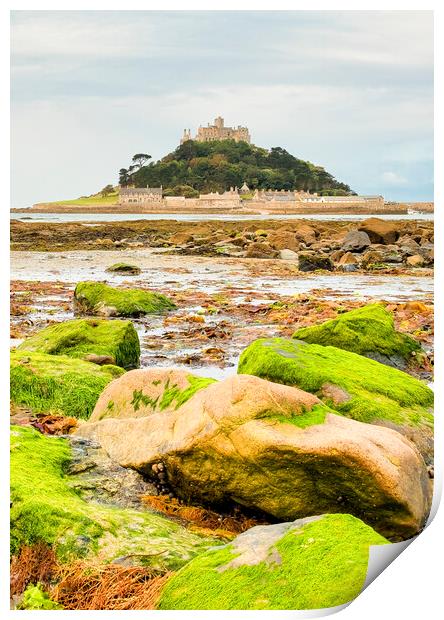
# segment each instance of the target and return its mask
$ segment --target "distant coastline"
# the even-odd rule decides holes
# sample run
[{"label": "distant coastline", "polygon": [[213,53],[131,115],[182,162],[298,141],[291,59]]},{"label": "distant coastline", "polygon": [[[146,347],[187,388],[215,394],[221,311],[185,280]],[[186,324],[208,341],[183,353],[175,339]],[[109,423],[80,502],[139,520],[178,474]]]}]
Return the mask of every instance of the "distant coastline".
[{"label": "distant coastline", "polygon": [[219,214],[270,215],[277,214],[281,215],[330,213],[341,214],[359,214],[363,213],[380,214],[406,214],[410,212],[427,213],[434,213],[434,202],[418,202],[386,203],[382,206],[370,208],[366,205],[357,205],[331,204],[327,203],[310,205],[297,203],[283,205],[255,204],[250,200],[248,206],[231,208],[226,205],[212,205],[207,203],[196,206],[196,201],[191,201],[190,205],[185,201],[181,206],[165,205],[130,205],[110,204],[100,205],[94,202],[79,205],[62,203],[39,203],[27,208],[11,208],[12,213],[87,213],[121,214],[130,213],[135,214],[158,213],[186,214],[209,213]]}]

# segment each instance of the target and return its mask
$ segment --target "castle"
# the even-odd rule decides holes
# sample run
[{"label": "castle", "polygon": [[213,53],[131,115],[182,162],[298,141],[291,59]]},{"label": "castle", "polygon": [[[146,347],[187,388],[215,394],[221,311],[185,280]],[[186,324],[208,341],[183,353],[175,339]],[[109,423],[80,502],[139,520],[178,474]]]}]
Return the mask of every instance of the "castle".
[{"label": "castle", "polygon": [[251,140],[248,128],[246,127],[238,126],[237,128],[224,126],[224,119],[219,116],[214,121],[214,125],[209,124],[205,127],[200,126],[196,136],[192,139],[190,129],[185,129],[183,136],[180,141],[180,145],[189,140],[195,140],[199,142],[225,140],[244,141],[250,144]]}]

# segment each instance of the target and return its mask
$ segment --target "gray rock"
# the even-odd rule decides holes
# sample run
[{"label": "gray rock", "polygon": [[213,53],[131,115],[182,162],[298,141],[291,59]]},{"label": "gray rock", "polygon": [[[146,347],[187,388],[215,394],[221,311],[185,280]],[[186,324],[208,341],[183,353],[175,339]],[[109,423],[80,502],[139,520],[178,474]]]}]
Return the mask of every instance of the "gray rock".
[{"label": "gray rock", "polygon": [[342,249],[347,252],[356,251],[363,251],[371,245],[371,241],[369,235],[363,231],[353,230],[348,232],[344,239],[342,246]]},{"label": "gray rock", "polygon": [[284,260],[297,260],[298,258],[298,254],[292,250],[288,249],[283,249],[281,250],[280,251],[280,258]]},{"label": "gray rock", "polygon": [[95,442],[71,435],[66,436],[71,446],[73,457],[66,470],[70,481],[70,486],[76,490],[86,501],[93,501],[101,504],[127,508],[136,508],[140,509],[145,507],[141,501],[141,495],[157,495],[156,487],[151,483],[146,481],[142,475],[134,470],[125,468],[110,459],[105,451]]}]

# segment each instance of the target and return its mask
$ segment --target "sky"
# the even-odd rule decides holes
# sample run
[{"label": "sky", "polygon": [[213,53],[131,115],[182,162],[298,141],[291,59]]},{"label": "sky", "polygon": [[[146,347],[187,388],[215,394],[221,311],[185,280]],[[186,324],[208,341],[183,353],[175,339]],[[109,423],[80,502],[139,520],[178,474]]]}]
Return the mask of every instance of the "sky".
[{"label": "sky", "polygon": [[425,11],[13,11],[11,21],[11,77],[12,207],[25,207],[40,202],[79,197],[96,192],[109,183],[117,184],[119,168],[128,167],[133,153],[146,152],[156,161],[177,147],[184,128],[196,129],[222,115],[227,125],[248,125],[253,143],[266,148],[281,146],[296,156],[322,166],[359,194],[383,194],[388,200],[433,201],[433,14]]}]

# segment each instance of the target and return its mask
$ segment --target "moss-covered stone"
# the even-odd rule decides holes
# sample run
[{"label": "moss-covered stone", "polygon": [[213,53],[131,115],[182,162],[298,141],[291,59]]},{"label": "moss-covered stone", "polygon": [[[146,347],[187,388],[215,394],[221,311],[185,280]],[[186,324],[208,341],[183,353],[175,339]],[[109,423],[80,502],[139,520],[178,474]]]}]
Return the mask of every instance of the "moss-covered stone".
[{"label": "moss-covered stone", "polygon": [[10,377],[10,389],[11,399],[14,404],[30,408],[35,413],[52,413],[88,419],[93,410],[99,396],[107,384],[125,372],[122,368],[112,365],[99,366],[89,362],[62,355],[53,355],[23,350],[13,350],[11,354]]},{"label": "moss-covered stone", "polygon": [[12,427],[11,440],[11,553],[17,553],[21,546],[42,542],[54,546],[60,559],[68,560],[74,557],[97,555],[104,562],[135,553],[144,563],[175,569],[181,566],[198,552],[215,543],[214,539],[206,538],[194,534],[165,518],[146,511],[109,507],[84,501],[70,486],[69,476],[65,472],[72,455],[66,439],[44,436],[30,428]]},{"label": "moss-covered stone", "polygon": [[116,263],[109,266],[106,270],[107,272],[128,275],[138,275],[141,273],[141,269],[137,266],[125,263]]},{"label": "moss-covered stone", "polygon": [[102,283],[89,281],[77,283],[74,294],[74,304],[76,312],[83,314],[90,314],[104,316],[120,316],[137,317],[142,315],[163,313],[176,307],[173,302],[163,295],[142,289],[118,289]]},{"label": "moss-covered stone", "polygon": [[338,606],[354,599],[362,589],[366,576],[370,546],[388,544],[385,539],[357,518],[347,514],[336,514],[310,518],[288,523],[252,528],[227,545],[214,548],[194,559],[169,580],[163,590],[158,608],[165,610],[264,610],[283,609],[287,610],[316,609]]},{"label": "moss-covered stone", "polygon": [[420,344],[412,338],[395,330],[393,316],[380,304],[372,304],[341,314],[336,318],[314,326],[301,328],[293,334],[293,338],[303,340],[311,344],[329,345],[388,363],[396,366],[412,358],[412,354],[421,350]]},{"label": "moss-covered stone", "polygon": [[45,353],[55,355],[66,355],[70,357],[84,359],[89,354],[100,356],[108,356],[113,359],[111,363],[126,369],[139,367],[140,355],[140,347],[138,335],[131,321],[94,319],[76,319],[47,327],[24,341],[17,349]]},{"label": "moss-covered stone", "polygon": [[357,354],[334,347],[311,344],[298,340],[273,338],[256,340],[245,349],[239,359],[238,373],[255,375],[275,382],[298,387],[317,396],[341,415],[363,422],[382,424],[400,431],[416,443],[426,460],[430,460],[433,449],[433,416],[431,409],[433,402],[433,392],[425,384],[403,372]]}]

